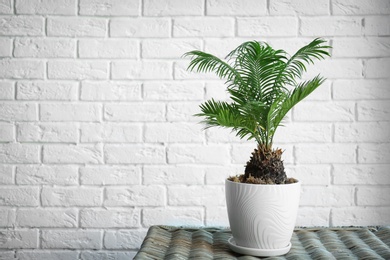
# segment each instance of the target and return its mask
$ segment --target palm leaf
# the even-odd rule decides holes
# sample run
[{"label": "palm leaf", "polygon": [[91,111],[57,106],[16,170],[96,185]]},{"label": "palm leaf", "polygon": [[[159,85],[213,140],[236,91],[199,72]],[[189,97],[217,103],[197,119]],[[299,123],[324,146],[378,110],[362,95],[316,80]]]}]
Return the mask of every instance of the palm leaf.
[{"label": "palm leaf", "polygon": [[198,72],[214,72],[221,78],[226,79],[233,82],[240,81],[240,76],[235,69],[226,62],[223,61],[217,57],[211,54],[200,51],[189,51],[182,56],[186,57],[188,56],[192,57],[192,59],[187,69],[187,70],[192,71],[194,70]]},{"label": "palm leaf", "polygon": [[272,111],[270,115],[272,119],[272,129],[274,133],[281,122],[287,113],[298,103],[305,98],[317,88],[324,82],[324,78],[323,78],[318,75],[316,77],[310,80],[300,83],[290,94],[279,100],[280,104]]}]

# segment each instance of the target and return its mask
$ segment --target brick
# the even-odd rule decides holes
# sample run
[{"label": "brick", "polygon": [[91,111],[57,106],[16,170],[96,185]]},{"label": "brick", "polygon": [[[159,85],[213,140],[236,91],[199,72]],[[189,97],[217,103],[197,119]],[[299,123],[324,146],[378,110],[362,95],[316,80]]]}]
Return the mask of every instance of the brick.
[{"label": "brick", "polygon": [[104,248],[109,249],[122,249],[120,250],[127,249],[125,250],[132,249],[139,249],[147,233],[147,230],[134,230],[128,229],[130,230],[120,229],[122,230],[117,230],[105,231],[104,238],[103,237]]},{"label": "brick", "polygon": [[38,145],[29,145],[14,143],[9,143],[7,144],[0,144],[0,162],[3,163],[18,163],[16,164],[25,163],[39,163],[40,161],[39,155],[40,153],[40,146]]},{"label": "brick", "polygon": [[61,82],[49,81],[51,82],[43,81],[18,81],[16,87],[16,98],[19,100],[76,100],[78,95],[78,84],[75,82]]},{"label": "brick", "polygon": [[332,125],[328,123],[314,123],[316,124],[308,123],[285,123],[277,129],[274,138],[275,141],[282,143],[308,143],[313,142],[311,143],[331,142],[332,136]]},{"label": "brick", "polygon": [[168,187],[168,205],[175,206],[225,206],[225,197],[224,186],[210,186],[212,185],[204,186],[172,186],[174,185]]},{"label": "brick", "polygon": [[151,40],[142,40],[142,58],[168,58],[177,59],[181,58],[183,54],[189,51],[201,49],[201,41],[198,39],[155,39]]},{"label": "brick", "polygon": [[139,56],[139,45],[137,41],[125,39],[101,39],[97,40],[93,39],[79,39],[79,47],[78,52],[80,57],[83,58],[136,58]]},{"label": "brick", "polygon": [[50,207],[70,207],[75,206],[86,207],[101,206],[103,199],[103,192],[102,188],[98,187],[76,187],[78,186],[70,187],[46,187],[48,186],[42,188],[41,198],[43,206]]},{"label": "brick", "polygon": [[179,0],[168,0],[164,1],[152,0],[145,0],[143,7],[143,16],[182,16],[199,15],[203,15],[204,11],[204,5],[202,1],[194,0],[188,0],[184,2]]},{"label": "brick", "polygon": [[156,38],[169,37],[171,30],[171,23],[170,19],[166,18],[115,18],[111,19],[110,26],[110,37],[124,37],[147,38]]},{"label": "brick", "polygon": [[124,228],[139,227],[140,219],[141,218],[139,209],[82,209],[80,212],[80,223],[81,227],[86,228]]},{"label": "brick", "polygon": [[168,162],[171,164],[181,164],[185,163],[194,164],[225,164],[230,162],[229,147],[225,145],[209,145],[205,146],[199,145],[194,145],[173,145],[169,146],[167,150]]},{"label": "brick", "polygon": [[76,80],[99,79],[108,79],[109,75],[109,69],[108,62],[98,60],[94,61],[76,60],[69,60],[65,61],[48,61],[48,79],[71,79]]},{"label": "brick", "polygon": [[294,121],[324,122],[343,122],[354,121],[355,115],[355,106],[354,102],[345,101],[341,101],[323,102],[304,101],[293,108],[293,117]]},{"label": "brick", "polygon": [[[247,161],[249,161],[252,153],[257,146],[257,144],[253,141],[253,142],[249,143],[233,145],[231,152],[232,160],[232,162],[236,164],[245,165]],[[281,147],[274,143],[274,148],[278,147],[282,148],[283,152],[282,159],[283,160],[285,164],[290,164],[294,163],[293,150],[293,149],[292,145],[285,145],[285,144]]]},{"label": "brick", "polygon": [[124,81],[85,81],[81,83],[81,100],[87,100],[96,101],[100,100],[105,101],[133,100],[141,100],[141,84],[137,83],[133,83]]},{"label": "brick", "polygon": [[10,228],[15,226],[15,222],[16,214],[14,209],[10,209],[4,208],[2,209],[0,209],[0,226],[3,228],[8,227]]},{"label": "brick", "polygon": [[59,166],[53,165],[21,165],[16,167],[16,183],[19,185],[78,185],[78,168],[75,166],[71,166],[63,165]]},{"label": "brick", "polygon": [[203,226],[203,208],[176,208],[170,207],[168,208],[147,208],[143,210],[143,225],[148,226],[159,224],[159,225],[194,226]]},{"label": "brick", "polygon": [[173,22],[173,36],[176,37],[225,37],[234,36],[234,18],[224,18],[208,17],[206,18],[175,18]]},{"label": "brick", "polygon": [[5,81],[0,81],[0,100],[10,100],[14,99],[15,96],[14,91],[14,86],[13,82]]},{"label": "brick", "polygon": [[339,15],[351,15],[372,14],[390,14],[390,3],[386,0],[376,0],[372,1],[358,0],[336,0],[331,2],[332,14]]},{"label": "brick", "polygon": [[79,4],[79,9],[80,7],[79,13],[80,15],[103,16],[130,16],[139,15],[140,5],[140,1],[134,0],[136,1],[118,0],[81,0]]},{"label": "brick", "polygon": [[288,165],[285,167],[285,171],[288,177],[292,177],[297,179],[304,185],[329,185],[331,181],[331,167],[328,165],[321,165],[315,164],[317,165]]},{"label": "brick", "polygon": [[330,218],[330,209],[328,208],[314,207],[299,207],[298,212],[297,220],[295,225],[298,226],[319,226],[324,227],[329,226]]},{"label": "brick", "polygon": [[130,104],[106,104],[104,108],[104,119],[108,121],[121,121],[140,122],[161,121],[165,121],[165,107],[163,103],[135,103]]},{"label": "brick", "polygon": [[357,59],[329,59],[321,61],[316,62],[314,66],[308,66],[308,72],[304,76],[311,78],[319,74],[328,79],[358,79],[363,77],[363,64],[361,60]]},{"label": "brick", "polygon": [[188,101],[190,102],[174,102],[168,103],[167,108],[167,120],[170,122],[185,122],[187,121],[198,122],[201,120],[193,115],[200,112],[199,103],[200,102],[194,102]]},{"label": "brick", "polygon": [[388,16],[368,16],[364,18],[364,33],[365,35],[384,36],[388,36],[390,33],[390,17]]},{"label": "brick", "polygon": [[125,251],[127,252],[119,251],[111,251],[113,250],[107,251],[100,250],[98,251],[91,251],[83,250],[80,255],[80,259],[85,260],[91,260],[108,259],[125,260],[130,259],[134,259],[134,258],[137,253],[136,251]]},{"label": "brick", "polygon": [[375,189],[372,188],[374,187],[368,186],[364,186],[362,187],[357,187],[356,197],[357,199],[357,205],[362,206],[390,206],[389,200],[388,200],[387,196],[382,196],[385,194],[390,194],[390,187],[375,187]]},{"label": "brick", "polygon": [[201,127],[199,124],[191,123],[150,123],[145,126],[144,134],[145,142],[158,143],[198,143],[203,142],[203,135]]},{"label": "brick", "polygon": [[158,79],[172,79],[172,65],[170,62],[142,61],[113,61],[111,67],[112,79],[129,79],[133,80]]},{"label": "brick", "polygon": [[44,145],[43,154],[43,162],[45,163],[62,164],[60,163],[67,164],[99,164],[103,163],[103,155],[101,145],[97,144],[98,145]]},{"label": "brick", "polygon": [[44,36],[44,17],[24,16],[0,16],[0,35],[11,36]]},{"label": "brick", "polygon": [[1,102],[0,105],[0,120],[9,121],[33,121],[37,120],[37,107],[35,104],[29,103],[15,103]]},{"label": "brick", "polygon": [[333,208],[331,214],[331,221],[334,226],[362,226],[383,225],[388,225],[385,223],[389,223],[390,207],[344,207],[342,208]]},{"label": "brick", "polygon": [[266,36],[281,36],[285,37],[290,36],[296,36],[298,32],[298,19],[294,17],[264,17],[260,18],[237,18],[237,28],[238,36],[250,37],[257,36],[265,37]]},{"label": "brick", "polygon": [[355,185],[389,185],[390,183],[389,172],[388,174],[389,165],[383,164],[361,164],[357,165],[345,164],[333,164],[333,180],[334,184],[347,185],[352,183]]},{"label": "brick", "polygon": [[333,98],[339,100],[359,100],[376,99],[374,100],[383,99],[390,99],[390,90],[388,86],[388,80],[379,80],[365,79],[363,80],[337,80],[333,82]]},{"label": "brick", "polygon": [[204,86],[201,82],[170,81],[162,82],[146,82],[143,84],[144,98],[146,100],[176,100],[180,101],[189,100],[202,100],[204,92]]},{"label": "brick", "polygon": [[39,204],[39,187],[22,187],[6,186],[2,186],[4,187],[0,187],[0,205],[5,206],[14,206],[21,207],[26,206],[24,207],[38,206]]},{"label": "brick", "polygon": [[388,72],[390,69],[390,58],[375,58],[373,59],[368,59],[365,63],[365,69],[364,74],[366,78],[381,78],[388,79]]},{"label": "brick", "polygon": [[223,82],[219,81],[207,81],[205,85],[205,99],[209,100],[210,99],[214,98],[215,100],[228,101],[230,96],[228,92],[226,90],[226,86]]},{"label": "brick", "polygon": [[[300,25],[299,34],[303,36],[316,36],[321,35],[322,37],[327,36],[357,36],[361,35],[363,27],[362,24],[362,18],[356,17],[336,17],[300,17],[301,24]],[[335,48],[333,51],[337,51]],[[326,26],[323,25],[326,24]]]},{"label": "brick", "polygon": [[358,149],[358,163],[379,164],[389,164],[390,162],[390,147],[389,143],[381,143],[377,144],[373,143],[375,144],[359,144]]},{"label": "brick", "polygon": [[101,245],[102,237],[102,232],[99,230],[43,230],[41,236],[41,244],[42,248],[59,249],[99,249],[103,246]]},{"label": "brick", "polygon": [[229,227],[229,223],[226,206],[206,206],[206,218],[207,216],[206,220],[205,218],[206,226]]},{"label": "brick", "polygon": [[[13,167],[10,165],[0,165],[0,184],[14,184],[14,180]],[[1,223],[0,225],[1,227]]]},{"label": "brick", "polygon": [[92,122],[100,121],[101,115],[101,107],[99,104],[87,103],[44,103],[40,105],[41,110],[40,111],[40,117],[41,121],[50,121],[67,122],[71,121]]},{"label": "brick", "polygon": [[335,124],[335,130],[334,134],[335,138],[335,142],[349,142],[353,143],[370,142],[387,142],[390,138],[390,133],[388,130],[390,127],[390,122],[359,122],[357,123],[347,124],[339,123]]},{"label": "brick", "polygon": [[354,205],[354,187],[348,186],[317,186],[307,187],[303,186],[302,189],[302,195],[300,199],[300,206],[321,206],[326,207],[331,206],[333,207],[350,206]]},{"label": "brick", "polygon": [[47,1],[49,0],[44,1],[40,0],[18,0],[15,5],[16,13],[19,14],[37,14],[60,15],[75,15],[77,11],[77,0],[55,0]]},{"label": "brick", "polygon": [[80,168],[80,180],[81,184],[86,185],[132,185],[141,183],[141,168],[134,166],[101,166],[95,167],[91,166],[88,166]]},{"label": "brick", "polygon": [[78,37],[105,37],[107,33],[107,23],[106,19],[100,18],[73,17],[72,17],[48,17],[47,20],[47,35],[50,36]]},{"label": "brick", "polygon": [[0,14],[12,14],[13,12],[13,1],[5,0],[0,0]]},{"label": "brick", "polygon": [[165,163],[165,150],[163,146],[157,145],[123,145],[107,144],[104,148],[104,155],[106,163],[119,164],[154,164]]},{"label": "brick", "polygon": [[309,0],[286,0],[282,1],[274,0],[269,1],[269,11],[271,15],[297,15],[312,16],[325,15],[329,15],[329,1],[325,0],[316,1],[315,3]]},{"label": "brick", "polygon": [[44,250],[36,249],[34,250],[18,250],[16,253],[17,259],[22,260],[48,260],[57,259],[66,260],[77,259],[80,252],[68,250]]},{"label": "brick", "polygon": [[39,236],[38,231],[37,229],[23,230],[8,230],[10,229],[4,229],[0,230],[0,248],[5,249],[13,249],[17,248],[20,249],[29,248],[33,249],[38,247],[38,243]]},{"label": "brick", "polygon": [[6,250],[2,250],[2,255],[1,255],[3,259],[10,259],[15,258],[15,251],[11,249],[4,249]]},{"label": "brick", "polygon": [[29,38],[17,38],[14,43],[14,51],[13,53],[15,57],[22,57],[45,58],[74,58],[76,55],[76,41],[67,39]]},{"label": "brick", "polygon": [[389,115],[390,109],[390,103],[386,100],[373,100],[371,101],[361,101],[357,103],[357,112],[358,116],[357,117],[359,121],[387,121],[390,119]]},{"label": "brick", "polygon": [[1,123],[0,121],[0,142],[8,142],[13,141],[15,140],[14,133],[14,125],[9,123]]},{"label": "brick", "polygon": [[239,175],[244,173],[244,165],[240,164],[241,165],[237,165],[231,166],[233,165],[225,166],[209,166],[205,167],[205,181],[207,185],[225,185],[225,181],[228,177],[233,176]]},{"label": "brick", "polygon": [[301,164],[310,164],[333,163],[356,163],[356,144],[308,144],[302,145],[300,144],[295,146],[295,151],[296,163]]},{"label": "brick", "polygon": [[80,128],[81,137],[81,142],[92,143],[100,142],[111,143],[128,143],[141,142],[142,138],[142,125],[127,124],[105,123],[91,123],[89,124],[82,124]]},{"label": "brick", "polygon": [[59,227],[68,228],[77,227],[78,223],[77,222],[77,214],[78,216],[77,210],[73,209],[39,209],[33,208],[35,209],[18,209],[16,217],[16,225],[19,227],[26,227],[31,228],[38,227],[42,228],[43,227]]},{"label": "brick", "polygon": [[32,60],[16,59],[18,60],[10,59],[0,59],[0,78],[19,79],[44,79],[44,68],[45,66],[43,61]]},{"label": "brick", "polygon": [[104,199],[104,207],[133,206],[161,206],[165,205],[165,188],[162,186],[153,185],[149,186],[134,185],[130,187],[106,187],[106,191]]},{"label": "brick", "polygon": [[2,38],[0,40],[0,57],[11,57],[12,55],[12,39]]},{"label": "brick", "polygon": [[177,166],[167,165],[169,166],[161,165],[156,166],[143,166],[143,184],[147,185],[152,184],[159,184],[172,185],[183,184],[188,185],[199,184],[203,184],[205,175],[203,167],[189,165],[181,166]]},{"label": "brick", "polygon": [[74,143],[78,141],[78,130],[76,124],[60,123],[19,123],[17,129],[17,140],[20,142],[74,142]]},{"label": "brick", "polygon": [[[353,58],[362,57],[389,57],[390,49],[390,37],[371,37],[369,38],[337,38],[333,40],[333,46],[332,55],[334,58],[341,57],[349,57]],[[351,46],[355,46],[352,49]]]},{"label": "brick", "polygon": [[264,0],[259,1],[247,0],[242,1],[236,0],[229,0],[225,1],[219,0],[212,0],[206,2],[206,15],[217,15],[215,16],[223,15],[230,15],[234,16],[239,15],[245,16],[258,15],[265,15],[267,12],[267,2]]}]

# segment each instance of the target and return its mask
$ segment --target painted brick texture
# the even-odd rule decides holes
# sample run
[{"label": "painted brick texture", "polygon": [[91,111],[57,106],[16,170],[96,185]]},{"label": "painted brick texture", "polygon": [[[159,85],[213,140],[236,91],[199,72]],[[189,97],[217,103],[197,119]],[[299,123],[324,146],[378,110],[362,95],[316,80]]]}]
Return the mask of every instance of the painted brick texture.
[{"label": "painted brick texture", "polygon": [[390,225],[390,193],[390,26],[390,2],[386,0],[367,1],[363,0],[225,0],[112,0],[0,0],[0,259],[132,259],[150,226],[159,224],[209,226],[228,226],[224,195],[224,179],[230,175],[240,174],[256,143],[238,140],[234,135],[223,129],[208,129],[204,131],[193,114],[199,113],[198,104],[210,98],[227,100],[224,83],[213,75],[186,72],[189,59],[181,58],[184,52],[199,49],[224,57],[229,51],[246,40],[261,40],[292,53],[315,37],[323,37],[333,46],[332,57],[309,68],[305,78],[320,73],[328,79],[324,85],[289,113],[284,126],[275,135],[275,146],[285,149],[284,159],[287,175],[301,179],[303,184],[297,226]]}]

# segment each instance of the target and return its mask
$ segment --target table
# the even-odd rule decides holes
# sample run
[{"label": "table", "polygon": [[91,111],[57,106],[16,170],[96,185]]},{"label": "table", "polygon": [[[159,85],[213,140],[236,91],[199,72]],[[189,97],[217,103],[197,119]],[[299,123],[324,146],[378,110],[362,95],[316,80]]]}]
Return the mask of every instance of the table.
[{"label": "table", "polygon": [[[264,258],[265,259],[358,259],[390,259],[390,226],[380,226],[378,227],[353,227],[331,228],[296,228],[292,237],[292,247],[289,253],[283,256]],[[252,260],[260,258],[249,256],[245,256],[235,253],[229,249],[227,241],[231,235],[231,230],[222,228],[196,228],[165,226],[153,226],[150,227],[141,247],[134,259],[169,259],[173,260],[190,259],[229,259]]]}]

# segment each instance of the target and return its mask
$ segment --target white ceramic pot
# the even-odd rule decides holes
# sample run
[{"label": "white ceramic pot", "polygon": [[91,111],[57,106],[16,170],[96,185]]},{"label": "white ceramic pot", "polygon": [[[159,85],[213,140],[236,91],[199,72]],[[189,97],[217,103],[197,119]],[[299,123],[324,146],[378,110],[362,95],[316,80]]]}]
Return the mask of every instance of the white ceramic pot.
[{"label": "white ceramic pot", "polygon": [[236,248],[259,249],[265,252],[269,251],[273,255],[284,254],[288,252],[291,246],[290,242],[294,228],[299,204],[300,192],[300,183],[277,185],[262,185],[238,183],[226,180],[225,184],[226,188],[226,197],[229,221]]}]

